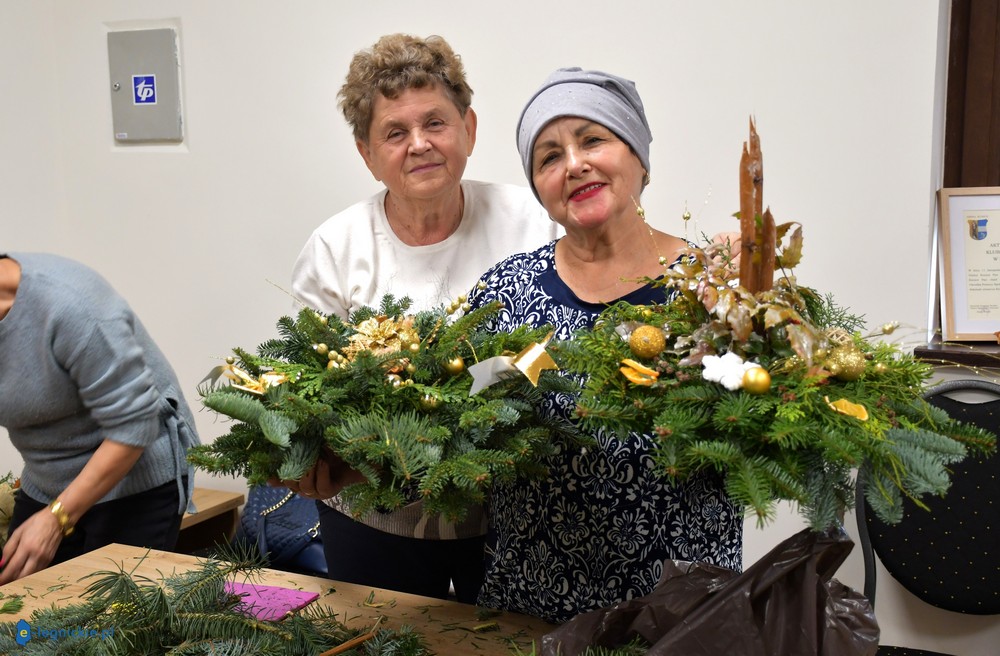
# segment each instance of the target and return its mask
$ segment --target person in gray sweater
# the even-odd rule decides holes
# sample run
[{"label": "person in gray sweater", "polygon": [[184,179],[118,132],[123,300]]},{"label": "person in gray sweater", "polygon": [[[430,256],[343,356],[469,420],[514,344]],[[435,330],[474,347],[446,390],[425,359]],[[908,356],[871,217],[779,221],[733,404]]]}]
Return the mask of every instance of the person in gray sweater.
[{"label": "person in gray sweater", "polygon": [[186,462],[187,448],[199,442],[192,416],[171,366],[127,303],[97,272],[75,261],[48,253],[0,253],[0,422],[24,461],[8,539],[0,560],[0,585],[112,542],[170,550],[175,546],[183,513],[189,504],[194,474]]}]

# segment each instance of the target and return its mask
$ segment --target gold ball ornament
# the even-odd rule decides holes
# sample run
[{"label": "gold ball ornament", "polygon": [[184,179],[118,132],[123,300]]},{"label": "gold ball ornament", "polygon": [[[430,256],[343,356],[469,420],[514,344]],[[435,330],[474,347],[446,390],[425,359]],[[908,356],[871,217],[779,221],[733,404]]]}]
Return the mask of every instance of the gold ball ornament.
[{"label": "gold ball ornament", "polygon": [[440,405],[440,399],[437,397],[430,394],[426,394],[421,397],[420,402],[421,408],[428,411],[437,409]]},{"label": "gold ball ornament", "polygon": [[237,359],[233,356],[229,356],[225,358],[225,362],[230,365],[231,365],[235,364],[236,360]]},{"label": "gold ball ornament", "polygon": [[387,382],[393,386],[391,387],[398,388],[401,386],[403,382],[400,376],[396,374],[388,374],[386,377]]},{"label": "gold ball ornament", "polygon": [[880,375],[885,374],[888,370],[888,366],[883,362],[878,362],[873,365],[873,369],[875,373]]},{"label": "gold ball ornament", "polygon": [[638,327],[632,332],[629,338],[629,347],[631,352],[638,357],[648,359],[654,357],[663,351],[666,345],[666,340],[662,330],[654,326],[646,324]]},{"label": "gold ball ornament", "polygon": [[883,334],[888,335],[892,334],[899,325],[895,322],[888,322],[890,323],[883,324],[881,328]]},{"label": "gold ball ornament", "polygon": [[768,371],[762,367],[754,367],[745,371],[742,380],[742,389],[748,393],[758,395],[767,393],[770,389],[771,385],[771,377]]},{"label": "gold ball ornament", "polygon": [[329,354],[329,348],[327,344],[323,343],[318,343],[313,345],[314,350],[320,355],[323,356]]},{"label": "gold ball ornament", "polygon": [[837,347],[831,351],[826,363],[826,368],[837,378],[844,381],[855,381],[865,372],[866,361],[863,353],[851,344]]},{"label": "gold ball ornament", "polygon": [[465,368],[465,364],[464,360],[461,356],[457,356],[444,363],[444,369],[450,374],[455,375],[461,373]]}]

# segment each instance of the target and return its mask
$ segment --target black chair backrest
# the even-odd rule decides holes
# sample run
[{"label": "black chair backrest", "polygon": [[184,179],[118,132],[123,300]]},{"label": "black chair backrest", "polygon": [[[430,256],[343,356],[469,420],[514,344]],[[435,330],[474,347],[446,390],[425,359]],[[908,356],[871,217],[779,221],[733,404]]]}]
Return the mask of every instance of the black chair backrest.
[{"label": "black chair backrest", "polygon": [[[950,489],[943,498],[929,497],[921,500],[931,508],[929,512],[905,500],[902,523],[889,527],[877,517],[864,499],[860,480],[856,508],[859,526],[859,540],[865,560],[865,595],[874,607],[876,578],[873,552],[877,554],[888,572],[906,589],[927,603],[951,611],[982,615],[1000,613],[1000,458],[993,455],[982,457],[970,456],[954,466]],[[984,380],[954,380],[931,387],[925,397],[928,402],[943,409],[953,418],[1000,433],[1000,385]],[[954,397],[956,392],[975,393],[988,399],[983,402],[966,402]]]}]

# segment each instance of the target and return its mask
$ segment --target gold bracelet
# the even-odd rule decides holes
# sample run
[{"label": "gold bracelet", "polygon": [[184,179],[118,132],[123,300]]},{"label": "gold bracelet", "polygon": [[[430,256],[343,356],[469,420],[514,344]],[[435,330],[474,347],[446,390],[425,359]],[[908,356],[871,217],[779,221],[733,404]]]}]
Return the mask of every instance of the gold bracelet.
[{"label": "gold bracelet", "polygon": [[74,530],[74,526],[70,521],[69,515],[63,506],[61,500],[57,499],[49,504],[49,509],[53,516],[56,518],[63,536],[66,537],[70,536]]}]

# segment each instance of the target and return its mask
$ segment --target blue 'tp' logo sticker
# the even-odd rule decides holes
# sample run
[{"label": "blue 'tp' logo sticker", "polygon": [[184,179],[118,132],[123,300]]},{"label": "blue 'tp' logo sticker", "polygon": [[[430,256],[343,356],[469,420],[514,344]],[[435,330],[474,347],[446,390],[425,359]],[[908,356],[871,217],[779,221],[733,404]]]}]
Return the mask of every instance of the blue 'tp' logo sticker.
[{"label": "blue 'tp' logo sticker", "polygon": [[156,84],[155,75],[132,75],[133,101],[134,105],[156,105]]}]

